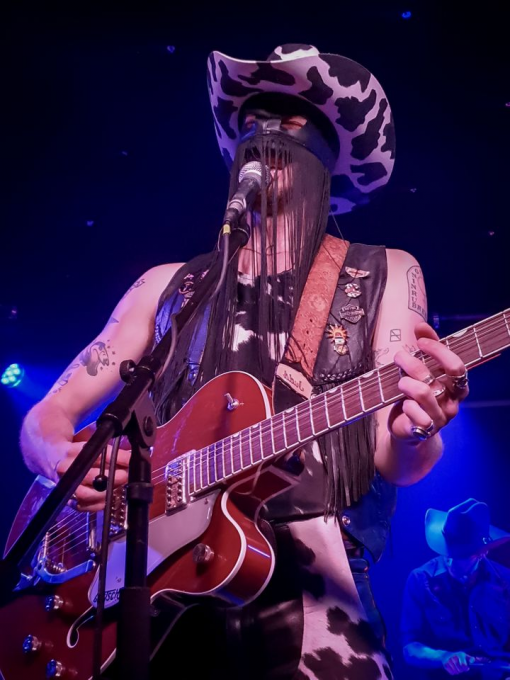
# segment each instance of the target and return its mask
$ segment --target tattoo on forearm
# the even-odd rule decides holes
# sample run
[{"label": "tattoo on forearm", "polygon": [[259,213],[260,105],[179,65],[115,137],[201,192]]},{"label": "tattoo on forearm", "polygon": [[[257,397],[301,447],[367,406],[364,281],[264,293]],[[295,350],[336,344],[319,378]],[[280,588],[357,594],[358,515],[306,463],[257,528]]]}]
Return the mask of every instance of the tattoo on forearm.
[{"label": "tattoo on forearm", "polygon": [[384,366],[385,362],[381,361],[381,357],[382,357],[389,353],[389,348],[385,348],[383,349],[378,349],[374,351],[374,363],[376,367]]},{"label": "tattoo on forearm", "polygon": [[415,346],[413,345],[404,344],[404,348],[410,353],[412,354],[417,352],[418,350],[419,349]]},{"label": "tattoo on forearm", "polygon": [[401,329],[393,329],[391,330],[390,331],[390,342],[397,342],[401,341],[402,337]]},{"label": "tattoo on forearm", "polygon": [[100,371],[103,371],[105,367],[117,365],[114,359],[116,352],[112,350],[110,345],[101,341],[96,341],[84,350],[78,357],[78,363],[74,363],[69,366],[58,379],[51,390],[51,394],[55,394],[61,391],[68,383],[74,371],[81,366],[85,367],[88,374],[93,377],[98,375]]},{"label": "tattoo on forearm", "polygon": [[407,273],[408,285],[408,308],[417,313],[426,321],[427,319],[427,301],[423,275],[421,268],[417,264],[409,269]]},{"label": "tattoo on forearm", "polygon": [[115,323],[119,323],[119,321],[115,318],[113,316],[108,320],[107,325]]},{"label": "tattoo on forearm", "polygon": [[133,290],[140,287],[141,286],[145,283],[145,278],[141,278],[138,280],[127,290],[122,299],[123,299]]},{"label": "tattoo on forearm", "polygon": [[56,394],[62,390],[62,388],[66,386],[72,374],[80,365],[79,363],[74,363],[69,366],[66,369],[60,377],[58,378],[51,391],[51,394]]},{"label": "tattoo on forearm", "polygon": [[79,360],[82,365],[86,367],[87,373],[92,376],[95,376],[106,367],[115,365],[115,361],[110,361],[110,354],[114,358],[115,352],[111,350],[111,347],[105,343],[100,341],[96,341],[82,352],[79,357]]}]

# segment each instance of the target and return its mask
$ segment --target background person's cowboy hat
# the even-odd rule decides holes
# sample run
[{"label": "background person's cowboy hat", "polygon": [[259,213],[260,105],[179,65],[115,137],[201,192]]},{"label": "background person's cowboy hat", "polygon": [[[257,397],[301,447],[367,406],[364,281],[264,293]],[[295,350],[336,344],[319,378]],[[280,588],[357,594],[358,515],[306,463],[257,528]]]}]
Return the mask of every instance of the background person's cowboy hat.
[{"label": "background person's cowboy hat", "polygon": [[491,525],[489,508],[487,504],[471,498],[453,507],[446,512],[434,509],[428,509],[425,518],[425,532],[428,545],[435,552],[444,556],[456,559],[464,559],[497,547],[510,540],[510,534]]}]

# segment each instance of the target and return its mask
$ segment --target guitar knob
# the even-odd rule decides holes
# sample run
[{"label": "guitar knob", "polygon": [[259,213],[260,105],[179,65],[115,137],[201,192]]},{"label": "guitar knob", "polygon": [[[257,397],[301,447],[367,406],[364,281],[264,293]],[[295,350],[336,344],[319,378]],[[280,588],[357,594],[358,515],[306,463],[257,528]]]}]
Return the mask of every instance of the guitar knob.
[{"label": "guitar knob", "polygon": [[37,652],[41,648],[42,642],[35,636],[30,634],[24,639],[22,648],[24,654],[32,654]]},{"label": "guitar knob", "polygon": [[55,596],[50,596],[45,599],[45,610],[48,612],[61,609],[64,602],[63,598],[57,595],[53,595]]},{"label": "guitar knob", "polygon": [[214,552],[210,546],[202,543],[200,543],[195,546],[193,550],[192,555],[194,562],[198,564],[202,564],[209,563],[214,557]]},{"label": "guitar knob", "polygon": [[62,663],[54,659],[50,660],[46,667],[46,679],[63,677],[64,673],[65,673],[65,669]]}]

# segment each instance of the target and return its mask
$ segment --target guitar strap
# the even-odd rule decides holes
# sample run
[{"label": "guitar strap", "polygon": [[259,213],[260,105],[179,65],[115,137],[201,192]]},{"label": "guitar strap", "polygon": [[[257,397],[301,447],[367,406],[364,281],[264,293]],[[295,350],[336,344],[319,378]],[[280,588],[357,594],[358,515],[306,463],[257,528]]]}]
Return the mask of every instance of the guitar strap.
[{"label": "guitar strap", "polygon": [[324,336],[326,325],[337,287],[339,277],[350,243],[326,234],[317,253],[308,276],[283,357],[276,369],[273,384],[273,394],[277,396],[279,380],[300,396],[309,399],[312,393],[311,379],[313,375],[320,344]]},{"label": "guitar strap", "polygon": [[[326,234],[314,260],[302,294],[299,306],[283,357],[276,369],[275,376],[302,397],[310,398],[312,389],[309,381],[313,374],[315,363],[337,287],[338,278],[343,266],[350,242]],[[192,384],[195,380],[205,344],[207,324],[210,308],[205,311],[205,320],[195,333],[191,341],[188,363],[190,369],[188,379]],[[273,383],[273,390],[276,386],[276,379]]]}]

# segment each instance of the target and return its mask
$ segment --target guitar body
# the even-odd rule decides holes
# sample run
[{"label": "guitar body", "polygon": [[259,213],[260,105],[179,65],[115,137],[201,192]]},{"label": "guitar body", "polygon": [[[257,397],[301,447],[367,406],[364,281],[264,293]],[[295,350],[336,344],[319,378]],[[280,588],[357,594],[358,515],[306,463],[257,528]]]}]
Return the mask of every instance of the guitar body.
[{"label": "guitar body", "polygon": [[[295,478],[278,467],[265,462],[233,477],[230,484],[226,483],[169,512],[167,504],[167,466],[187,452],[201,449],[260,422],[271,415],[270,391],[250,375],[240,372],[231,372],[217,377],[201,388],[173,419],[158,429],[151,459],[154,497],[150,512],[148,568],[148,580],[154,605],[160,598],[179,603],[180,611],[205,596],[219,598],[227,604],[241,605],[254,599],[266,587],[274,568],[274,554],[270,542],[259,527],[258,516],[261,505],[290,486]],[[92,675],[95,599],[98,578],[95,556],[89,545],[93,527],[98,532],[95,516],[65,508],[56,521],[34,562],[47,565],[42,577],[17,594],[14,600],[0,610],[2,641],[0,648],[0,675],[6,680],[33,680],[55,677],[89,680]],[[104,669],[114,657],[116,646],[116,601],[124,580],[125,534],[121,531],[111,540],[108,557],[105,621],[102,640],[102,663]],[[6,553],[53,487],[51,482],[39,477],[28,492],[15,518],[7,544]],[[118,497],[113,518],[119,520]]]},{"label": "guitar body", "polygon": [[[300,449],[303,444],[404,398],[398,386],[402,371],[394,364],[387,364],[305,400],[283,412],[271,416],[270,391],[249,374],[234,371],[219,376],[203,386],[172,420],[158,429],[152,456],[153,501],[150,511],[148,558],[148,580],[154,604],[181,611],[201,597],[217,597],[227,604],[241,605],[255,598],[266,587],[274,568],[274,552],[257,519],[262,505],[297,481],[276,464],[286,454]],[[0,675],[6,680],[35,680],[51,677],[90,680],[92,673],[94,618],[98,587],[97,556],[101,551],[102,513],[80,513],[66,506],[34,554],[21,567],[22,576],[16,598],[0,609],[2,640],[0,647]],[[107,558],[105,620],[102,641],[102,667],[106,667],[115,654],[116,638],[115,605],[124,582],[126,506],[124,489],[114,491]],[[468,370],[493,358],[510,346],[510,308],[440,341],[460,356]],[[27,494],[13,524],[5,552],[11,548],[51,490],[52,483],[39,477]],[[444,369],[431,357],[415,351],[435,379],[445,379]],[[79,440],[87,439],[87,428],[76,435]]]}]

